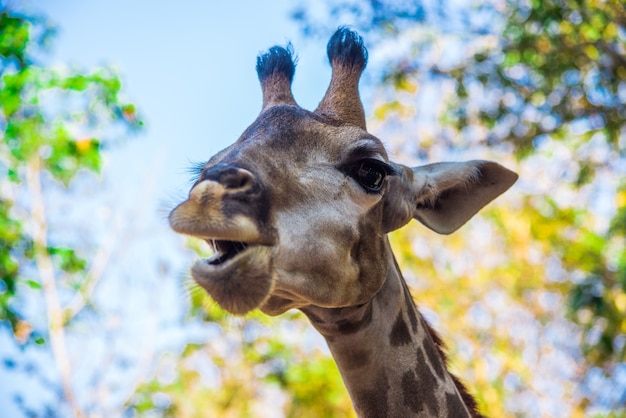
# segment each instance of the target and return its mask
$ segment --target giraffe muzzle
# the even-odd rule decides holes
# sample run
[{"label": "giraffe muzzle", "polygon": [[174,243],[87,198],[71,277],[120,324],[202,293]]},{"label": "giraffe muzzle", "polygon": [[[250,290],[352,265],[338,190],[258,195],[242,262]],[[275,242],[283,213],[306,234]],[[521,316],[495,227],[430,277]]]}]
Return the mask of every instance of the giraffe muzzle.
[{"label": "giraffe muzzle", "polygon": [[187,199],[171,211],[169,221],[173,231],[202,239],[215,251],[210,258],[197,261],[191,271],[193,279],[225,310],[236,315],[243,315],[260,306],[268,299],[274,283],[272,265],[272,256],[276,239],[269,229],[261,227],[254,214],[254,208],[259,207],[262,202],[255,199],[258,194],[254,177],[249,171],[226,165],[221,165],[203,172],[202,179],[193,187]]}]

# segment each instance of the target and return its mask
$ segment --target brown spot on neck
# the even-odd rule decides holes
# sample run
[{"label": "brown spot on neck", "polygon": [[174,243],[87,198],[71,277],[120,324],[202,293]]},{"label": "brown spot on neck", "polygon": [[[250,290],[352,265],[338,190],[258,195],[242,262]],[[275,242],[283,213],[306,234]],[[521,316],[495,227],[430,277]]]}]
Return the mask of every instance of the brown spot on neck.
[{"label": "brown spot on neck", "polygon": [[406,323],[403,317],[403,313],[404,312],[400,311],[397,316],[393,327],[389,336],[390,340],[390,344],[394,347],[411,344],[412,340],[411,335],[408,328]]},{"label": "brown spot on neck", "polygon": [[374,377],[371,383],[370,389],[357,391],[354,395],[354,405],[359,416],[364,417],[369,417],[384,418],[388,417],[388,393],[390,386],[386,373],[383,371]]}]

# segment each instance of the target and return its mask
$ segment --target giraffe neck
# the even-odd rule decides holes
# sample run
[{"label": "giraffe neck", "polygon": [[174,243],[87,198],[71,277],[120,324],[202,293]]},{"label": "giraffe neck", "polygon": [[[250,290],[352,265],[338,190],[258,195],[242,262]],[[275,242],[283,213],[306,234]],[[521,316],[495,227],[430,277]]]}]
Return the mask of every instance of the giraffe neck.
[{"label": "giraffe neck", "polygon": [[357,307],[334,308],[307,307],[302,309],[314,326],[325,338],[338,367],[359,417],[378,417],[449,416],[459,417],[476,415],[475,403],[455,377],[447,371],[445,357],[441,349],[441,341],[417,310],[414,304],[396,263],[388,242],[385,244],[389,267],[384,285],[370,301]]}]

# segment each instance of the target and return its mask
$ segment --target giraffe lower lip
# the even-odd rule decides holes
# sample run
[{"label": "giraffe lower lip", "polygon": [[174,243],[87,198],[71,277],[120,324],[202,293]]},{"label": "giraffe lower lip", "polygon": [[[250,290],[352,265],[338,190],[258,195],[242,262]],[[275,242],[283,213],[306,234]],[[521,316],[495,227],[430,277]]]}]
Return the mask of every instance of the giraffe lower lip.
[{"label": "giraffe lower lip", "polygon": [[219,249],[216,241],[216,250],[226,251],[215,256],[208,260],[204,259],[195,263],[191,271],[192,278],[225,310],[237,315],[242,315],[260,306],[268,298],[273,285],[272,262],[272,247],[263,245],[250,245],[240,246],[225,242],[220,243]]}]

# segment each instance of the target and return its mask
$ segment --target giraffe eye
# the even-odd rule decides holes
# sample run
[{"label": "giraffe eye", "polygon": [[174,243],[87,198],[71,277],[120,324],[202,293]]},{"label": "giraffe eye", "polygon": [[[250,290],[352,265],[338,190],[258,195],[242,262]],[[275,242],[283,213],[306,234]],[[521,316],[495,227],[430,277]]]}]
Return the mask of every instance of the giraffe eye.
[{"label": "giraffe eye", "polygon": [[380,161],[372,159],[367,159],[360,162],[354,166],[350,173],[353,178],[369,193],[375,193],[381,190],[386,176],[392,171],[391,167]]}]

